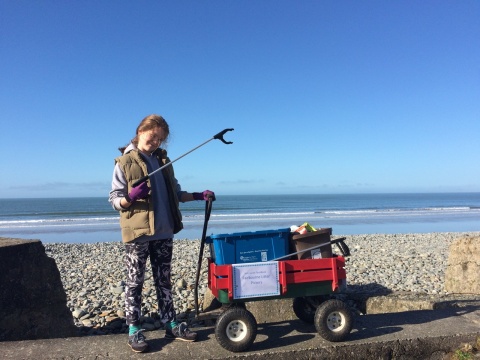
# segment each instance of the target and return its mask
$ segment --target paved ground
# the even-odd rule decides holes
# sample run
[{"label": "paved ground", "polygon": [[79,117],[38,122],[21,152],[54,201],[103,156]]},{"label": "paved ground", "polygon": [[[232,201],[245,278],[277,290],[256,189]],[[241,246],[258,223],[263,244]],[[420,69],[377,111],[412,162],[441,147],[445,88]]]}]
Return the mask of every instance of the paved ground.
[{"label": "paved ground", "polygon": [[205,327],[193,329],[198,332],[198,341],[194,343],[187,343],[179,341],[168,342],[163,339],[164,331],[146,332],[151,348],[149,353],[141,354],[133,353],[128,346],[126,335],[112,335],[42,340],[5,342],[0,343],[0,358],[5,359],[126,359],[224,359],[233,358],[256,359],[430,359],[444,359],[446,353],[466,342],[473,343],[480,334],[480,304],[473,304],[462,307],[450,307],[433,310],[422,310],[397,313],[357,316],[354,328],[347,341],[340,343],[330,343],[324,340],[317,334],[313,325],[309,325],[297,320],[259,324],[256,341],[248,351],[241,353],[232,353],[222,348],[215,339],[214,327]]}]

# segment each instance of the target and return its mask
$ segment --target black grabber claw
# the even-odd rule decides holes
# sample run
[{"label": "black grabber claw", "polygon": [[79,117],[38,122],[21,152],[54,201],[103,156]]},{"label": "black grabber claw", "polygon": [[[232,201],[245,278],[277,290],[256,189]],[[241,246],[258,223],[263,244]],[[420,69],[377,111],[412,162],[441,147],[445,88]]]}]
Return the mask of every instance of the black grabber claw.
[{"label": "black grabber claw", "polygon": [[235,130],[232,128],[227,128],[229,129],[225,129],[212,137],[215,139],[221,140],[224,144],[231,144],[234,142],[224,140],[223,136],[226,132]]}]

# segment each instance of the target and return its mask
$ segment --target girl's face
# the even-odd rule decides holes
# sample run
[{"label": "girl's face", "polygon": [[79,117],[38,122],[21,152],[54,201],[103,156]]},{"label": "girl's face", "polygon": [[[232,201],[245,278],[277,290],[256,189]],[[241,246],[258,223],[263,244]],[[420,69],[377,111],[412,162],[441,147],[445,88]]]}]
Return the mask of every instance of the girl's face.
[{"label": "girl's face", "polygon": [[159,127],[150,130],[144,131],[139,132],[138,141],[138,145],[137,147],[141,152],[149,154],[156,150],[165,139],[166,135],[163,129]]}]

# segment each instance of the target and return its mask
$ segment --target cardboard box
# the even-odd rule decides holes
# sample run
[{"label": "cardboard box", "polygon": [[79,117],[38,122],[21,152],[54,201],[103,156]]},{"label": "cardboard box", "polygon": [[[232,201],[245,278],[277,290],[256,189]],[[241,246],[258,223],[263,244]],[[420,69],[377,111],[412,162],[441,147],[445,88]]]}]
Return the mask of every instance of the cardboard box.
[{"label": "cardboard box", "polygon": [[[332,249],[330,241],[332,232],[332,228],[324,228],[313,232],[309,232],[302,235],[293,235],[291,240],[290,253],[301,252],[296,255],[297,259],[302,260],[307,259],[332,258]],[[308,250],[310,248],[314,249]]]}]

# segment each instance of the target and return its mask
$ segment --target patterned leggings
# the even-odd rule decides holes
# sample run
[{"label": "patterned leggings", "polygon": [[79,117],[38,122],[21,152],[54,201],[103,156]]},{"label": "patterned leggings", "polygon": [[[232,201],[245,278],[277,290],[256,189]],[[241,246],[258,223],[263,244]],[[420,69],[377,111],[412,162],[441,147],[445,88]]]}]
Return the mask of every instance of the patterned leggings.
[{"label": "patterned leggings", "polygon": [[140,325],[141,308],[142,298],[142,290],[144,282],[147,259],[150,257],[150,260],[157,297],[159,313],[163,324],[176,319],[172,295],[171,276],[171,262],[173,250],[173,239],[164,239],[151,241],[135,243],[127,243],[125,246],[125,260],[127,271],[127,276],[125,292],[125,303],[126,321],[128,325]]}]

